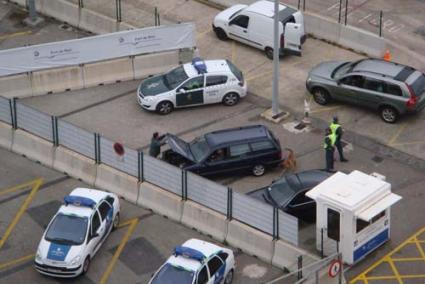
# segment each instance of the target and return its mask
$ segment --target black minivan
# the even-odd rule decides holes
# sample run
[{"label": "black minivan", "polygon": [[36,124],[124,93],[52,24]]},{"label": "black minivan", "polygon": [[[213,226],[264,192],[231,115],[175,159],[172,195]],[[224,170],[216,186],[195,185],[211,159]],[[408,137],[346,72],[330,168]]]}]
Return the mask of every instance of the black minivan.
[{"label": "black minivan", "polygon": [[262,176],[268,168],[278,166],[282,158],[280,143],[269,129],[262,125],[254,125],[215,131],[205,134],[188,143],[171,134],[167,134],[167,142],[170,148],[163,153],[162,159],[172,164],[180,167],[184,169],[204,176],[238,172],[249,172],[256,176]]}]

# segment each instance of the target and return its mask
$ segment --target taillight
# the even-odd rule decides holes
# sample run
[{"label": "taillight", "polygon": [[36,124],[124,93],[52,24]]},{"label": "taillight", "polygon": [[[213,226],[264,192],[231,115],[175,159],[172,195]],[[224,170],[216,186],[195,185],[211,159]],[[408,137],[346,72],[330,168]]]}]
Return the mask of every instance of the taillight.
[{"label": "taillight", "polygon": [[238,84],[238,85],[242,87],[244,84],[244,80],[243,75],[241,79]]},{"label": "taillight", "polygon": [[283,48],[285,47],[285,43],[284,34],[281,34],[280,41],[280,47]]},{"label": "taillight", "polygon": [[416,95],[415,95],[413,90],[409,84],[406,84],[407,87],[410,95],[410,97],[406,104],[407,107],[410,108],[416,107],[415,106],[417,102],[417,98]]},{"label": "taillight", "polygon": [[278,159],[281,160],[282,158],[282,153],[280,150],[277,154]]}]

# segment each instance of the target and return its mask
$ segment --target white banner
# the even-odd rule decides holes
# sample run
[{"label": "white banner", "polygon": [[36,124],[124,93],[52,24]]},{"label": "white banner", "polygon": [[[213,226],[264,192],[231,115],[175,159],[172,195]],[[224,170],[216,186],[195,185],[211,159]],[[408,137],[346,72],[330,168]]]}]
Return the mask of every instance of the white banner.
[{"label": "white banner", "polygon": [[0,51],[0,76],[3,76],[39,70],[43,69],[75,65],[133,55],[179,49],[182,48],[191,48],[195,46],[195,27],[193,23],[185,23],[176,25],[153,27],[119,32],[78,39],[37,45]]}]

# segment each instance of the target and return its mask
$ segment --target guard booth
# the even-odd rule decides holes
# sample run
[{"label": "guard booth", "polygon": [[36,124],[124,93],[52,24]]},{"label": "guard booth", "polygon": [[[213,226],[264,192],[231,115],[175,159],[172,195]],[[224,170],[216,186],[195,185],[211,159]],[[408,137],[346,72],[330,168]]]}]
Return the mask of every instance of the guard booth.
[{"label": "guard booth", "polygon": [[359,171],[354,171],[349,174],[338,172],[306,193],[306,195],[316,201],[316,248],[325,255],[330,255],[339,250],[342,254],[342,260],[348,264],[356,263],[384,243],[390,239],[390,207],[401,199],[401,196],[391,193],[391,184],[385,181],[385,177],[378,174],[369,175]]}]

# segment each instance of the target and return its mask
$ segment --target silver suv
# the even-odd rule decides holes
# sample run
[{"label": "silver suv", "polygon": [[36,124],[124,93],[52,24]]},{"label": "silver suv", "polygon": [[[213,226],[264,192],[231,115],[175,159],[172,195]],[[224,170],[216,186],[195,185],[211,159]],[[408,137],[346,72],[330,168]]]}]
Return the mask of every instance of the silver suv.
[{"label": "silver suv", "polygon": [[415,112],[419,111],[425,107],[425,75],[419,71],[407,66],[378,59],[362,59],[354,62],[340,61],[331,61],[321,63],[313,68],[309,73],[306,83],[307,90],[313,95],[314,99],[318,104],[325,105],[334,99],[340,101],[367,107],[378,110],[382,119],[388,123],[395,123],[400,115],[409,112]]}]

